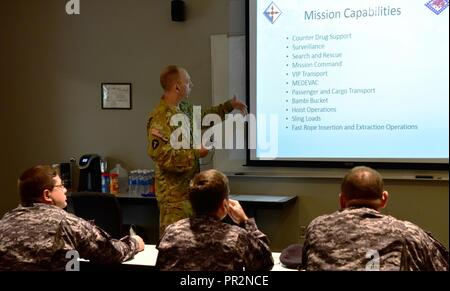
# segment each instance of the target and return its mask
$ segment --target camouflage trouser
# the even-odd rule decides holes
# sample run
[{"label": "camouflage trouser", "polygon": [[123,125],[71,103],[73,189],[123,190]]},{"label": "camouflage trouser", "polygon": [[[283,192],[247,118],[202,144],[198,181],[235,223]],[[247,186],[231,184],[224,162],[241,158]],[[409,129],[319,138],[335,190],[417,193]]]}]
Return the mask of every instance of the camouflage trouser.
[{"label": "camouflage trouser", "polygon": [[161,237],[164,232],[165,228],[169,225],[179,220],[190,217],[192,214],[192,208],[188,200],[176,203],[158,203],[160,215],[159,224],[160,224],[159,229],[159,236]]}]

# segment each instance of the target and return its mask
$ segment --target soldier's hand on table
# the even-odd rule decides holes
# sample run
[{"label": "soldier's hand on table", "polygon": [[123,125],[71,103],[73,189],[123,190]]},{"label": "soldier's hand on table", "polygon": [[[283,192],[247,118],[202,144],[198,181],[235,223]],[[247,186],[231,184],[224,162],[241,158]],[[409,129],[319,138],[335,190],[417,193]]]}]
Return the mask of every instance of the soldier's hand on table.
[{"label": "soldier's hand on table", "polygon": [[140,236],[136,235],[132,235],[131,238],[135,239],[138,243],[138,251],[143,251],[145,246],[143,239]]}]

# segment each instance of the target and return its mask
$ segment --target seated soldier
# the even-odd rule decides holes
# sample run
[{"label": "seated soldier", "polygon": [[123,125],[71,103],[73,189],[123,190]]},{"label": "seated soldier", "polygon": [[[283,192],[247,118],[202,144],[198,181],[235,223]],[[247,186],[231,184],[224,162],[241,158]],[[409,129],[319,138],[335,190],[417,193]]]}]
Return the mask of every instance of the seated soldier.
[{"label": "seated soldier", "polygon": [[384,184],[381,175],[376,171],[367,167],[354,167],[343,179],[339,201],[341,210],[328,215],[321,216],[313,220],[308,227],[302,255],[302,269],[311,270],[432,270],[448,270],[448,251],[428,233],[412,223],[407,221],[402,221],[388,215],[381,214],[380,210],[386,206],[388,199],[388,192],[384,190]]},{"label": "seated soldier", "polygon": [[[235,271],[246,270],[259,271],[270,270],[274,263],[266,235],[259,231],[254,220],[247,217],[238,201],[228,198],[229,192],[228,178],[218,170],[209,170],[197,174],[190,183],[189,192],[189,198],[195,214],[192,218],[188,218],[175,222],[167,227],[157,247],[159,251],[156,266],[159,270],[188,271]],[[220,221],[228,215],[239,226],[227,224]]]},{"label": "seated soldier", "polygon": [[[118,263],[130,259],[138,252],[144,250],[144,241],[138,236],[127,236],[119,240],[114,239],[104,231],[85,220],[65,211],[67,191],[55,169],[47,165],[38,165],[23,172],[18,181],[18,188],[21,200],[21,205],[5,214],[0,222],[0,271],[64,271],[69,262],[73,259],[72,255],[76,250],[80,257],[99,264]],[[71,270],[72,263],[67,270]]]}]

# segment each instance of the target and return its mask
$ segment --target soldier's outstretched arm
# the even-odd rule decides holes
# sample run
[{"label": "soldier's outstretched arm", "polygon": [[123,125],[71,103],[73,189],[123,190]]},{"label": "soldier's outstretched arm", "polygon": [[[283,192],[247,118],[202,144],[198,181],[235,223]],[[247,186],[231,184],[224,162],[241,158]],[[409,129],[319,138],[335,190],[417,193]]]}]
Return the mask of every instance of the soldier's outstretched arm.
[{"label": "soldier's outstretched arm", "polygon": [[223,120],[225,118],[225,114],[230,113],[232,110],[233,112],[233,107],[231,103],[231,100],[230,100],[223,103],[212,107],[205,110],[202,110],[202,119],[205,115],[210,114],[215,114],[219,115]]},{"label": "soldier's outstretched arm", "polygon": [[220,115],[223,120],[225,118],[225,114],[229,113],[234,110],[234,109],[239,110],[242,115],[247,115],[248,111],[247,105],[244,102],[240,101],[234,94],[233,98],[224,103],[217,106],[212,107],[203,111],[202,112],[203,117],[204,116],[208,114],[213,113]]}]

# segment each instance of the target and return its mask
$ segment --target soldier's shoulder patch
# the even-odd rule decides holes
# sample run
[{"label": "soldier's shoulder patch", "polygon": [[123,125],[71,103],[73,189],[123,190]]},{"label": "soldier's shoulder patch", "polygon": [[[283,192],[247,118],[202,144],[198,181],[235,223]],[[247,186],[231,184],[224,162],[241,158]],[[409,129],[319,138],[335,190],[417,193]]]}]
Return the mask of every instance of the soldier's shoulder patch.
[{"label": "soldier's shoulder patch", "polygon": [[163,135],[159,130],[155,128],[151,128],[150,131],[151,135],[155,137],[157,137],[166,142],[168,141],[168,138]]},{"label": "soldier's shoulder patch", "polygon": [[159,141],[157,139],[153,139],[152,142],[152,147],[154,151],[156,148],[158,148],[159,144]]}]

